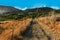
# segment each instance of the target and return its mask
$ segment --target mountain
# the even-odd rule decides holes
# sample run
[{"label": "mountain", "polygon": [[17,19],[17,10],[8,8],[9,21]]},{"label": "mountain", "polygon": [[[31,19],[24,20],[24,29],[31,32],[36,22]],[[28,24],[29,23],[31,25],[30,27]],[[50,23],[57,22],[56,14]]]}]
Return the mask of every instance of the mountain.
[{"label": "mountain", "polygon": [[15,13],[23,11],[16,8],[9,6],[0,6],[0,16],[3,16],[10,15],[10,13]]},{"label": "mountain", "polygon": [[10,6],[0,6],[0,14],[8,12],[17,11],[18,11],[20,10]]},{"label": "mountain", "polygon": [[0,6],[0,14],[1,16],[14,15],[18,15],[19,14],[20,16],[21,13],[24,14],[26,13],[26,15],[30,13],[31,11],[32,14],[43,13],[47,13],[54,10],[54,11],[59,12],[60,10],[57,10],[47,7],[35,8],[30,9],[22,10],[9,6]]},{"label": "mountain", "polygon": [[25,12],[31,12],[38,13],[45,12],[49,12],[53,10],[54,10],[54,9],[47,7],[42,7],[40,8],[36,8],[30,9],[26,9]]},{"label": "mountain", "polygon": [[4,21],[6,17],[6,19],[16,19],[29,18],[33,18],[38,17],[42,15],[44,16],[45,14],[47,16],[49,12],[54,11],[56,13],[60,13],[60,10],[53,9],[48,7],[35,8],[30,9],[22,10],[9,6],[0,6],[0,19],[5,18],[3,19]]}]

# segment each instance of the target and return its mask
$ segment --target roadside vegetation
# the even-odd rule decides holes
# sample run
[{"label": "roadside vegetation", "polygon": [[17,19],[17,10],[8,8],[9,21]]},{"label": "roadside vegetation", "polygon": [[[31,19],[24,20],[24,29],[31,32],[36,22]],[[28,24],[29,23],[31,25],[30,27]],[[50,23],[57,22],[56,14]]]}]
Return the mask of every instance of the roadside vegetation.
[{"label": "roadside vegetation", "polygon": [[12,14],[8,16],[0,17],[0,21],[4,21],[11,20],[18,20],[23,19],[26,18],[24,19],[29,18],[34,18],[32,19],[40,17],[41,15],[41,17],[46,16],[50,15],[49,14],[42,12],[44,13],[36,13],[30,12],[28,13],[18,13],[14,15]]}]

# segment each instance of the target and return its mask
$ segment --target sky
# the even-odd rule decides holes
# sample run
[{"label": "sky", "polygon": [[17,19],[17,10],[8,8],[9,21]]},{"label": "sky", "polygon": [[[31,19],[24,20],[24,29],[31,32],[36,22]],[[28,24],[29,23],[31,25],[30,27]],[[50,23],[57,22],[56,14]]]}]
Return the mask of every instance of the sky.
[{"label": "sky", "polygon": [[44,7],[50,7],[56,9],[60,9],[60,0],[0,0],[0,7],[1,5],[6,6],[12,6],[16,8],[24,10],[27,9],[31,8]]}]

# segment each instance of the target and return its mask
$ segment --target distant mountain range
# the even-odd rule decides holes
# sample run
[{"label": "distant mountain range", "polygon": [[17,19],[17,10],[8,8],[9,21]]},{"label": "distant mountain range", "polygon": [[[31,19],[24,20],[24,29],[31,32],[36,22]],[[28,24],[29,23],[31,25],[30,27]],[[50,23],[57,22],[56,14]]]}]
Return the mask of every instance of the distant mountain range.
[{"label": "distant mountain range", "polygon": [[44,12],[48,12],[53,10],[57,11],[56,10],[48,7],[44,7],[38,8],[28,9],[24,10],[24,11],[10,6],[0,6],[0,14],[12,12],[36,12],[34,13],[39,12],[37,13]]},{"label": "distant mountain range", "polygon": [[13,16],[21,16],[19,15],[27,16],[32,14],[33,16],[35,13],[35,16],[38,12],[40,14],[45,13],[46,14],[51,11],[55,11],[56,13],[60,13],[60,9],[58,10],[52,8],[46,7],[34,8],[30,9],[22,10],[9,6],[0,6],[0,17],[4,17]]}]

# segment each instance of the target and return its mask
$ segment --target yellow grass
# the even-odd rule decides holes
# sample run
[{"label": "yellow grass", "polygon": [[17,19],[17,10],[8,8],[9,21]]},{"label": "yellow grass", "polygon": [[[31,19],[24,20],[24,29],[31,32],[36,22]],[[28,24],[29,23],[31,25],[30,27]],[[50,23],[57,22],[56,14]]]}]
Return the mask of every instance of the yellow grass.
[{"label": "yellow grass", "polygon": [[32,19],[26,19],[21,21],[15,20],[11,21],[11,22],[0,24],[0,27],[4,28],[6,30],[2,32],[4,33],[0,34],[0,40],[11,40],[10,37],[11,39],[12,31],[12,27],[14,27],[14,33],[12,33],[16,36],[20,35],[21,33],[21,32],[25,31],[28,26],[30,23]]},{"label": "yellow grass", "polygon": [[42,17],[37,19],[37,21],[41,26],[42,24],[42,27],[47,33],[49,35],[52,37],[52,40],[59,40],[60,38],[60,22],[58,22],[56,21],[56,17],[53,15],[49,17]]}]

